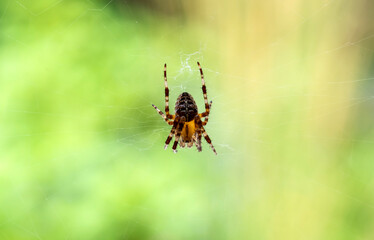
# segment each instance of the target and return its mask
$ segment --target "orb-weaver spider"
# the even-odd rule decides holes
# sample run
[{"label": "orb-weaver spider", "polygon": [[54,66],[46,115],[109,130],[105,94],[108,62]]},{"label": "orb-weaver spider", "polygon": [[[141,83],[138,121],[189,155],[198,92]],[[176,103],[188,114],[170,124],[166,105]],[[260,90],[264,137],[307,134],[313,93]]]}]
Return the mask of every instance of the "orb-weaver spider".
[{"label": "orb-weaver spider", "polygon": [[[217,153],[210,139],[203,126],[205,126],[208,122],[210,110],[212,102],[208,103],[206,86],[202,69],[199,62],[197,62],[200,72],[202,83],[202,88],[205,105],[205,112],[198,114],[198,108],[191,94],[184,92],[178,96],[175,106],[175,115],[171,115],[169,112],[169,91],[167,82],[166,65],[165,63],[164,68],[165,96],[165,114],[153,104],[152,105],[158,112],[161,116],[168,124],[173,126],[166,140],[164,149],[166,149],[174,136],[176,137],[172,148],[175,154],[177,151],[178,142],[183,149],[187,143],[187,148],[191,148],[195,142],[198,152],[202,151],[201,142],[202,134],[216,155]],[[204,117],[204,121],[200,120]]]}]

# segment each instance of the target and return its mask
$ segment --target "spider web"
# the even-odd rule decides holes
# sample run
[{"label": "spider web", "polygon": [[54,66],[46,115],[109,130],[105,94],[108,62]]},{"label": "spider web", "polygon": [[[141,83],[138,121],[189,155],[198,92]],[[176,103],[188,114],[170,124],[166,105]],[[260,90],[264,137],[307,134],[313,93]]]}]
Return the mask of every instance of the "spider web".
[{"label": "spider web", "polygon": [[[193,238],[225,239],[229,236],[242,237],[232,232],[249,232],[254,236],[263,236],[254,229],[270,219],[276,224],[277,215],[286,214],[279,206],[299,199],[305,205],[311,202],[299,196],[287,198],[281,194],[305,192],[305,196],[317,199],[316,194],[332,199],[330,204],[325,198],[314,205],[318,210],[318,204],[327,207],[346,204],[360,209],[347,218],[361,219],[364,211],[368,222],[373,222],[372,196],[366,192],[373,184],[373,176],[369,173],[373,151],[368,150],[374,142],[371,125],[373,100],[372,87],[373,73],[369,66],[373,55],[374,29],[360,30],[360,26],[352,27],[355,31],[317,51],[307,52],[303,58],[296,54],[282,54],[287,59],[275,59],[277,64],[268,64],[269,56],[289,48],[294,36],[304,29],[334,19],[327,16],[341,8],[342,1],[324,1],[304,16],[298,15],[297,21],[281,31],[269,42],[262,41],[251,57],[240,56],[253,72],[245,71],[246,64],[239,61],[231,64],[225,59],[230,53],[219,52],[226,40],[216,41],[216,32],[205,27],[187,26],[174,15],[169,19],[152,14],[128,2],[111,1],[40,1],[33,3],[19,0],[0,3],[1,48],[0,61],[1,120],[7,124],[1,127],[2,162],[0,166],[1,185],[0,238],[5,239],[77,239],[108,238],[141,239],[172,239],[182,236]],[[171,111],[178,95],[184,91],[192,93],[201,111],[204,107],[197,61],[202,64],[208,91],[208,99],[214,101],[206,130],[219,154],[215,157],[205,142],[201,154],[194,149],[179,149],[178,154],[163,150],[164,142],[170,130],[150,104],[164,108],[163,64],[167,62]],[[353,74],[348,67],[337,79],[333,76],[323,85],[317,70],[308,68],[311,61],[337,60],[354,55],[353,63],[363,66]],[[296,66],[316,75],[302,82],[293,72]],[[255,225],[252,218],[245,216],[248,202],[259,208],[252,213],[261,219]],[[336,128],[325,123],[335,116],[347,116],[347,120]],[[311,155],[285,152],[291,143],[302,148]],[[366,238],[371,231],[356,227],[351,236]],[[325,134],[303,126],[300,122],[328,131],[342,131],[338,134]],[[321,163],[336,153],[340,162]],[[326,172],[334,168],[335,178],[327,182]],[[248,228],[234,225],[241,219],[252,225]],[[278,181],[284,193],[268,186]],[[328,152],[335,144],[346,150]],[[270,199],[279,197],[279,205],[275,206]],[[338,182],[354,182],[347,188]],[[213,13],[207,24],[217,21]],[[298,213],[288,213],[298,222]],[[61,15],[62,9],[71,9],[68,13]],[[297,144],[303,141],[310,145],[305,147]],[[39,21],[46,21],[51,25],[46,27]],[[199,40],[191,40],[190,36],[200,36]],[[289,182],[296,179],[300,181],[299,185]],[[319,140],[321,147],[311,145]],[[31,25],[25,28],[23,21]]]}]

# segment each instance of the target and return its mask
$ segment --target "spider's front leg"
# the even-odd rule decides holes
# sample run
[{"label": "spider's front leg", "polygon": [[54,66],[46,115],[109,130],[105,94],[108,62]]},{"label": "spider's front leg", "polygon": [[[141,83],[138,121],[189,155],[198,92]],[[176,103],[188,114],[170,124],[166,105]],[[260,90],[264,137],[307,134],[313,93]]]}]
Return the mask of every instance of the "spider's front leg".
[{"label": "spider's front leg", "polygon": [[165,62],[164,69],[164,76],[165,92],[165,111],[167,118],[172,119],[174,119],[175,116],[170,114],[169,111],[169,90],[167,80],[167,66]]},{"label": "spider's front leg", "polygon": [[207,95],[207,91],[205,83],[204,76],[201,66],[199,62],[197,62],[200,72],[201,75],[202,87],[203,94],[205,107],[205,112],[201,114],[200,118],[201,117],[205,117],[208,116],[210,111],[210,107],[211,103],[209,105]]}]

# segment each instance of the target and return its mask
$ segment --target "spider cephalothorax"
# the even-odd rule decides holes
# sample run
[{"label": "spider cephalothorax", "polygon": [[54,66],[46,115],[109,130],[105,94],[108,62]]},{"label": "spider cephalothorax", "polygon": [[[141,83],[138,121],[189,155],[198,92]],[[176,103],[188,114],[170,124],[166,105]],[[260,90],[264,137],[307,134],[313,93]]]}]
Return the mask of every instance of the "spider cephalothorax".
[{"label": "spider cephalothorax", "polygon": [[[172,148],[175,153],[178,151],[176,150],[178,143],[183,149],[186,145],[190,148],[195,144],[199,152],[201,151],[201,142],[202,134],[210,145],[214,153],[217,154],[215,149],[210,139],[203,126],[207,124],[212,102],[208,103],[207,94],[203,73],[202,69],[198,61],[197,63],[200,71],[202,83],[202,88],[205,105],[205,112],[198,114],[198,108],[191,94],[184,92],[178,96],[175,106],[175,115],[171,115],[169,112],[169,91],[167,83],[166,70],[166,63],[164,67],[165,95],[165,114],[154,105],[152,105],[169,125],[173,126],[169,135],[165,143],[165,150],[174,136],[176,137]],[[204,121],[200,120],[204,117]]]}]

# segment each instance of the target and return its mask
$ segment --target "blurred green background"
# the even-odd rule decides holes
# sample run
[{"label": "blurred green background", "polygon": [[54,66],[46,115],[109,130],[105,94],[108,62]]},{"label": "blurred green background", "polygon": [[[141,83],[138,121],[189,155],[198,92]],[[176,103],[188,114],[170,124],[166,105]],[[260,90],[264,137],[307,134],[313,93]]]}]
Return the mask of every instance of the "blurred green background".
[{"label": "blurred green background", "polygon": [[[0,9],[0,239],[294,239],[374,239],[374,41],[373,2],[362,0],[314,0],[229,1],[115,0],[1,0]],[[209,97],[213,105],[207,130],[218,152],[216,157],[205,142],[201,154],[194,149],[179,149],[178,155],[162,148],[170,129],[150,105],[164,109],[163,63],[167,63],[172,106],[180,92],[187,91],[193,94],[201,112],[204,107],[200,79],[196,61],[200,61],[205,74]]]}]

